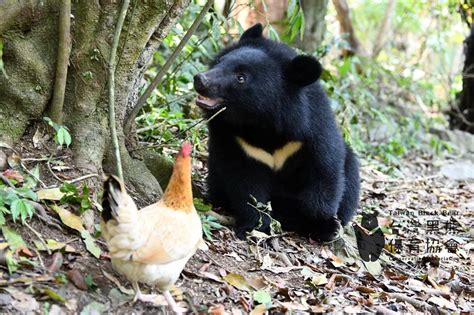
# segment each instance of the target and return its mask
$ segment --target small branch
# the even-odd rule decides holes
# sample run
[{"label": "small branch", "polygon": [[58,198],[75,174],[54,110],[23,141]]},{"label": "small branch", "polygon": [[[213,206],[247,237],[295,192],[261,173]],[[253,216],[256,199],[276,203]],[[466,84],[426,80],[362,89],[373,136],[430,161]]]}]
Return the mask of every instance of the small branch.
[{"label": "small branch", "polygon": [[225,216],[217,213],[212,210],[208,211],[205,213],[212,216],[221,224],[224,225],[231,225],[229,226],[235,225],[235,219],[231,217]]},{"label": "small branch", "polygon": [[116,54],[121,32],[129,4],[131,0],[123,0],[122,8],[121,8],[115,30],[114,35],[110,56],[108,68],[108,84],[109,100],[108,104],[109,114],[109,122],[111,131],[111,135],[115,158],[116,160],[116,169],[118,177],[123,181],[123,174],[122,167],[119,144],[118,139],[116,126],[115,111],[115,88],[114,86],[115,82],[114,77],[116,66]]},{"label": "small branch", "polygon": [[24,165],[22,161],[20,161],[20,165],[24,170],[25,171],[31,176],[38,182],[40,183],[43,188],[46,188],[47,186],[41,179],[29,171],[29,169]]},{"label": "small branch", "polygon": [[208,0],[198,16],[173,52],[151,83],[139,99],[137,103],[131,112],[126,120],[124,127],[124,134],[127,135],[130,133],[132,125],[137,115],[141,108],[145,105],[147,100],[150,96],[153,91],[156,87],[161,81],[168,70],[174,62],[183,48],[184,48],[190,38],[194,33],[204,18],[206,13],[213,4],[215,0]]},{"label": "small branch", "polygon": [[59,223],[60,222],[56,219],[51,217],[46,213],[46,211],[42,205],[36,202],[31,200],[27,200],[27,202],[31,204],[38,213],[37,212],[37,217],[42,221],[48,225],[56,228],[61,231],[63,230]]},{"label": "small branch", "polygon": [[53,171],[50,164],[50,162],[48,159],[47,163],[47,167],[49,171],[56,180],[62,183],[63,182],[65,182],[57,176]]},{"label": "small branch", "polygon": [[441,314],[444,314],[448,312],[443,311],[440,309],[430,305],[427,303],[408,296],[404,294],[400,293],[389,293],[388,295],[392,298],[396,299],[399,302],[405,302],[410,304],[416,308],[422,310],[427,311],[432,313],[437,312],[441,312]]},{"label": "small branch", "polygon": [[466,125],[469,127],[474,127],[474,122],[470,122],[465,116],[462,112],[460,108],[459,107],[459,103],[457,102],[456,101],[454,105],[453,106],[454,111],[455,109],[455,113],[452,113],[457,117]]},{"label": "small branch", "polygon": [[99,175],[97,174],[89,174],[82,176],[72,180],[68,180],[65,182],[69,183],[73,183],[77,182],[93,177],[99,177]]},{"label": "small branch", "polygon": [[58,124],[62,124],[64,99],[67,77],[71,42],[70,33],[71,0],[61,1],[59,17],[58,36],[58,48],[56,68],[56,72],[53,95],[50,110],[51,119]]},{"label": "small branch", "polygon": [[46,252],[47,250],[48,255],[51,255],[51,251],[47,246],[47,244],[40,233],[37,231],[26,222],[24,224],[29,230],[33,232],[41,243],[45,248]]},{"label": "small branch", "polygon": [[14,189],[16,188],[7,177],[0,173],[0,179],[7,185],[11,188]]},{"label": "small branch", "polygon": [[[211,121],[212,120],[225,110],[226,110],[226,107],[223,107],[217,112],[208,119],[202,119],[192,125],[186,129],[176,134],[172,139],[175,139],[192,129],[200,125],[205,124]],[[135,151],[139,150],[148,149],[161,146],[167,144],[169,140],[161,143],[155,144],[148,146],[140,148],[140,147],[135,149]]]}]

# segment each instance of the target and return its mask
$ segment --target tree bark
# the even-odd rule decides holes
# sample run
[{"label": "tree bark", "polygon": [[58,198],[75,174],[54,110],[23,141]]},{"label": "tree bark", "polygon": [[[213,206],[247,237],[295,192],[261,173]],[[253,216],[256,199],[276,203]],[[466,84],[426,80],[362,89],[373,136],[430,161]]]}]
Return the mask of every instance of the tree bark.
[{"label": "tree bark", "polygon": [[[70,128],[73,139],[72,147],[76,166],[91,172],[100,173],[104,170],[110,172],[114,164],[107,114],[107,67],[110,54],[114,30],[121,5],[120,1],[74,1],[72,8],[73,17],[71,28],[72,48],[69,63],[64,104],[64,124]],[[58,43],[58,16],[60,1],[7,1],[0,4],[0,11],[3,15],[0,24],[0,35],[4,42],[3,60],[8,79],[0,74],[0,140],[10,145],[19,140],[30,121],[39,119],[44,116],[52,96]],[[177,18],[188,4],[190,0],[155,0],[142,3],[132,1],[131,8],[127,15],[118,47],[118,62],[115,73],[115,102],[117,130],[125,180],[134,186],[136,191],[152,200],[160,196],[162,191],[157,181],[142,161],[129,153],[125,144],[125,138],[122,127],[125,115],[136,102],[142,78],[148,61]]]},{"label": "tree bark", "polygon": [[346,0],[332,0],[336,10],[337,17],[340,27],[340,34],[347,34],[347,39],[349,46],[344,52],[344,55],[351,55],[355,54],[360,55],[367,55],[363,48],[355,33],[352,23],[350,14],[350,10]]},{"label": "tree bark", "polygon": [[298,40],[297,45],[302,49],[309,52],[313,52],[322,44],[326,30],[325,16],[327,12],[327,8],[329,0],[301,0],[301,3],[305,20],[305,24],[304,31],[303,40]]},{"label": "tree bark", "polygon": [[452,108],[449,113],[450,119],[450,124],[451,128],[455,128],[472,133],[474,133],[474,23],[471,26],[470,35],[465,40],[465,61],[463,71],[463,89],[456,99]]},{"label": "tree bark", "polygon": [[372,52],[372,58],[376,58],[381,51],[385,44],[388,37],[389,37],[390,33],[391,20],[395,11],[395,4],[396,4],[395,0],[389,0],[386,9],[385,14],[375,40]]},{"label": "tree bark", "polygon": [[67,74],[71,42],[70,38],[71,6],[71,0],[64,0],[60,5],[58,33],[59,38],[58,47],[55,81],[53,95],[50,108],[50,118],[55,122],[62,125],[64,97],[67,79]]}]

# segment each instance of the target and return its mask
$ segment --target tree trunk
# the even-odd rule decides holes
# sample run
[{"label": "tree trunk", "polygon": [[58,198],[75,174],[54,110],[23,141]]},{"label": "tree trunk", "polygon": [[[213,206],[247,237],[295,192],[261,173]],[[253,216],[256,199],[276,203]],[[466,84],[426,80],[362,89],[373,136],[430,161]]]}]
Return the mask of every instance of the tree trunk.
[{"label": "tree trunk", "polygon": [[336,10],[337,17],[340,27],[340,34],[347,34],[347,39],[349,46],[344,52],[344,55],[351,55],[355,54],[362,55],[367,55],[363,48],[355,33],[352,23],[350,14],[350,10],[346,0],[332,0]]},{"label": "tree trunk", "polygon": [[390,35],[390,31],[391,21],[393,16],[395,12],[395,7],[396,3],[395,0],[389,0],[386,9],[385,14],[375,40],[372,52],[372,58],[376,58],[381,51]]},{"label": "tree trunk", "polygon": [[449,114],[451,127],[472,133],[474,133],[474,22],[471,26],[470,35],[465,40],[465,61],[463,71],[463,90],[458,96]]},{"label": "tree trunk", "polygon": [[269,22],[279,33],[283,32],[281,22],[285,17],[286,11],[288,7],[288,0],[266,0],[267,13],[261,0],[255,0],[251,2],[247,0],[236,0],[232,7],[235,8],[236,13],[230,15],[233,17],[240,23],[244,30],[257,23],[261,23],[265,26]]},{"label": "tree trunk", "polygon": [[301,0],[301,3],[305,20],[305,24],[304,31],[303,40],[298,40],[298,46],[302,49],[308,52],[313,52],[322,44],[324,37],[326,29],[325,17],[327,12],[327,8],[329,0]]},{"label": "tree trunk", "polygon": [[[98,174],[104,170],[109,172],[113,170],[114,159],[112,153],[107,114],[107,66],[116,22],[121,5],[120,1],[74,1],[72,8],[71,32],[72,46],[67,77],[64,105],[64,124],[69,127],[73,138],[72,147],[76,166]],[[0,73],[0,140],[11,145],[20,139],[29,122],[39,119],[44,116],[52,97],[58,41],[58,27],[59,1],[7,1],[0,4],[0,10],[3,16],[0,22],[0,35],[4,43],[3,60],[8,79]],[[122,127],[124,118],[136,102],[142,77],[148,61],[157,47],[177,18],[188,4],[190,0],[155,0],[144,3],[132,2],[126,18],[117,54],[117,65],[115,75],[115,87],[116,95],[115,106],[119,140],[125,180],[133,185],[137,192],[151,199],[159,197],[162,192],[159,184],[141,160],[137,159],[128,152]]]}]

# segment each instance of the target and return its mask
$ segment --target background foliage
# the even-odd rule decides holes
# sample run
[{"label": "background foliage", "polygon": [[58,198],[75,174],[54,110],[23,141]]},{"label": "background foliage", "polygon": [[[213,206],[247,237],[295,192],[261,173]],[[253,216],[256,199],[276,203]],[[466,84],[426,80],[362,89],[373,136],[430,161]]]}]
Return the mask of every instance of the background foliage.
[{"label": "background foliage", "polygon": [[[326,17],[327,29],[324,43],[315,51],[305,52],[319,57],[326,70],[323,75],[322,82],[333,101],[333,107],[346,139],[358,153],[377,165],[384,171],[396,171],[399,163],[399,158],[413,150],[423,150],[437,154],[449,152],[452,148],[435,135],[425,134],[431,128],[447,125],[443,112],[461,88],[462,44],[466,31],[452,1],[403,1],[397,2],[388,41],[381,53],[374,59],[362,56],[340,58],[341,51],[347,44],[339,34],[339,29],[334,8],[330,3]],[[168,147],[175,145],[184,138],[190,138],[200,152],[205,152],[206,134],[204,123],[193,127],[200,118],[199,112],[195,106],[192,79],[195,74],[206,69],[206,64],[219,49],[237,36],[243,29],[232,17],[237,8],[231,8],[230,19],[215,12],[208,15],[183,51],[164,81],[149,100],[148,106],[137,119],[139,140],[151,145],[161,152]],[[387,6],[387,1],[360,0],[350,2],[354,27],[364,47],[370,50]],[[153,63],[148,72],[147,79],[151,78],[165,61],[199,12],[202,1],[194,0],[187,12],[174,27],[154,56]],[[268,37],[291,44],[303,33],[304,17],[297,1],[290,1],[286,18],[279,25],[280,35],[272,24],[267,26]],[[269,6],[263,5],[265,11]]]}]

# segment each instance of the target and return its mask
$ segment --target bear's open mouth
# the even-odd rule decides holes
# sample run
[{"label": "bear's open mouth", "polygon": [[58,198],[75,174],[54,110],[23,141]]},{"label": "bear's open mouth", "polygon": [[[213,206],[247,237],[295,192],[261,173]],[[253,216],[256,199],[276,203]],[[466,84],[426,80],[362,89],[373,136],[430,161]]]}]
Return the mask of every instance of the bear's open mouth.
[{"label": "bear's open mouth", "polygon": [[206,109],[212,109],[218,106],[224,100],[220,98],[212,98],[208,97],[198,94],[197,101],[196,99],[196,104],[200,107]]}]

